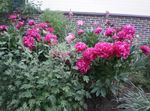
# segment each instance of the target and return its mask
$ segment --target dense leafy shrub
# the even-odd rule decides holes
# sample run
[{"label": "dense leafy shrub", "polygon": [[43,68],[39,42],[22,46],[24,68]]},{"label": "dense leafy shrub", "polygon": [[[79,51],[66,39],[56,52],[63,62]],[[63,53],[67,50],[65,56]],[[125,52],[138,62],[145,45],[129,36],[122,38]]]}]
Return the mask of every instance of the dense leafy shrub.
[{"label": "dense leafy shrub", "polygon": [[1,63],[1,78],[0,76],[1,84],[1,105],[0,103],[1,109],[2,107],[4,111],[10,111],[14,110],[18,111],[22,111],[26,110],[31,111],[63,111],[61,110],[68,111],[78,111],[83,110],[84,102],[84,97],[86,93],[84,89],[83,83],[79,82],[79,79],[73,75],[70,71],[66,71],[64,68],[64,64],[59,64],[54,61],[50,60],[48,60],[45,62],[40,62],[35,60],[31,60],[30,62],[26,64],[22,61],[18,62],[11,60],[13,58],[10,58],[6,61],[0,61]]}]

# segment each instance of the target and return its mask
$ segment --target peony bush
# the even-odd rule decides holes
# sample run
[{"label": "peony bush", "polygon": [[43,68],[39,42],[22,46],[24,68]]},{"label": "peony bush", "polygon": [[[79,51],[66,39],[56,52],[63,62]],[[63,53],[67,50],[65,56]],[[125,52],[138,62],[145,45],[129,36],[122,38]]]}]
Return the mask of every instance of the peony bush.
[{"label": "peony bush", "polygon": [[[90,81],[89,84],[91,86],[86,89],[91,90],[91,93],[95,93],[97,97],[98,96],[108,97],[113,94],[117,94],[119,87],[120,83],[121,83],[128,80],[128,75],[129,75],[136,70],[133,67],[137,64],[137,60],[138,60],[141,53],[140,50],[147,56],[149,56],[148,51],[149,46],[142,46],[140,47],[133,41],[137,39],[135,33],[136,31],[134,26],[130,24],[124,25],[120,28],[115,27],[110,24],[105,24],[103,29],[99,24],[94,24],[94,26],[90,26],[92,30],[84,30],[82,34],[78,34],[80,32],[77,32],[77,36],[75,43],[75,49],[80,56],[77,58],[76,63],[76,69],[80,74],[88,76]],[[81,27],[79,24],[79,31],[81,30],[80,27]]]}]

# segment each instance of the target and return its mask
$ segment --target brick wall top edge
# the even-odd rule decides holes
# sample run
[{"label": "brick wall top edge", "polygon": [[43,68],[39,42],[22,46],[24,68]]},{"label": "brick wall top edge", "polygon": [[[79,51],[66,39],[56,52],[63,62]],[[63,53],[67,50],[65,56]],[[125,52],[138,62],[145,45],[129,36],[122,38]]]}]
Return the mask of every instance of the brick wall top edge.
[{"label": "brick wall top edge", "polygon": [[[130,17],[141,18],[145,18],[150,19],[150,16],[139,15],[125,14],[109,13],[109,15],[113,17],[113,16],[116,17],[114,16],[119,17]],[[79,16],[106,16],[106,13],[102,13],[88,12],[73,12],[74,15]],[[64,11],[64,15],[68,15],[70,13],[68,11]]]}]

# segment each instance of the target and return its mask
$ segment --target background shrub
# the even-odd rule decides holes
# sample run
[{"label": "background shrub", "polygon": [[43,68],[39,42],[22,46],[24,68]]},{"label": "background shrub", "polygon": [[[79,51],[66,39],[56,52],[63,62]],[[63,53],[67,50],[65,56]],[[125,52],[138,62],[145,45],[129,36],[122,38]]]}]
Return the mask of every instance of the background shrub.
[{"label": "background shrub", "polygon": [[27,16],[31,18],[33,18],[33,16],[37,16],[35,15],[41,13],[41,7],[40,9],[41,4],[38,0],[38,3],[37,0],[35,4],[34,0],[29,2],[29,1],[26,0],[25,4],[22,4],[22,7],[19,9],[22,15]]},{"label": "background shrub", "polygon": [[12,0],[0,0],[0,13],[8,13],[8,12],[12,11]]},{"label": "background shrub", "polygon": [[50,22],[53,27],[54,27],[55,31],[56,34],[60,37],[61,37],[65,36],[65,32],[66,22],[67,22],[65,17],[62,12],[56,11],[51,11],[47,9],[48,10],[46,10],[42,13],[40,18],[41,20],[41,21],[45,22],[46,21]]},{"label": "background shrub", "polygon": [[[0,41],[0,99],[0,110],[7,111],[13,111],[11,110],[18,111],[82,111],[86,106],[84,102],[85,95],[88,95],[88,92],[84,90],[84,84],[82,80],[78,74],[71,68],[74,64],[74,62],[69,62],[70,65],[66,65],[66,59],[55,58],[55,57],[48,53],[47,48],[45,50],[44,48],[39,51],[35,50],[31,51],[23,45],[23,37],[27,27],[21,27],[20,29],[16,29],[15,24],[10,26],[9,28],[1,32],[0,33],[1,36]],[[57,51],[60,53],[65,51],[72,52],[72,48],[67,48],[70,47],[63,43],[57,46],[48,46],[45,42],[41,42],[42,46],[46,45],[51,52],[52,50]],[[45,61],[40,61],[39,57],[41,50],[47,52],[47,57]],[[38,43],[36,44],[39,49]],[[72,58],[66,58],[69,60]]]}]

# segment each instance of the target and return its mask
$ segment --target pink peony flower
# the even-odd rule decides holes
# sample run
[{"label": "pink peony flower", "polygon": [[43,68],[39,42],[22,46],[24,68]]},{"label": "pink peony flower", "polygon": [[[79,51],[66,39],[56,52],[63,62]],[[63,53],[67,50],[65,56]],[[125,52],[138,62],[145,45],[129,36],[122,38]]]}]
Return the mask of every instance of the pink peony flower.
[{"label": "pink peony flower", "polygon": [[0,25],[0,31],[7,31],[8,30],[8,26],[4,25]]},{"label": "pink peony flower", "polygon": [[114,52],[113,45],[112,43],[104,42],[98,42],[95,46],[96,51],[97,55],[98,56],[102,58],[106,58],[104,59],[112,57]]},{"label": "pink peony flower", "polygon": [[24,22],[20,21],[19,21],[16,26],[17,29],[19,29],[25,25]]},{"label": "pink peony flower", "polygon": [[23,26],[24,26],[24,22],[20,21],[19,20],[18,25]]},{"label": "pink peony flower", "polygon": [[105,36],[113,36],[116,31],[114,28],[110,27],[108,27],[105,32]]},{"label": "pink peony flower", "polygon": [[19,25],[14,26],[17,28],[15,29],[20,29],[22,27]]},{"label": "pink peony flower", "polygon": [[84,25],[84,21],[80,20],[78,20],[77,23],[78,26],[80,26]]},{"label": "pink peony flower", "polygon": [[50,27],[49,27],[45,29],[47,30],[45,31],[47,31],[51,33],[55,32],[54,31],[54,28]]},{"label": "pink peony flower", "polygon": [[31,50],[34,48],[35,44],[34,38],[30,36],[24,36],[23,38],[23,42],[24,46],[29,48]]},{"label": "pink peony flower", "polygon": [[26,35],[29,35],[37,39],[37,41],[40,41],[41,39],[41,37],[39,33],[38,34],[38,30],[34,29],[29,29],[28,31],[27,29]]},{"label": "pink peony flower", "polygon": [[39,34],[37,30],[35,29],[31,29],[27,30],[26,34],[28,35],[32,35],[30,36],[35,37]]},{"label": "pink peony flower", "polygon": [[95,34],[98,35],[101,33],[102,29],[99,25],[94,31]]},{"label": "pink peony flower", "polygon": [[90,68],[90,63],[83,58],[79,59],[78,59],[76,63],[77,70],[80,71],[81,74],[86,74]]},{"label": "pink peony flower", "polygon": [[84,33],[84,30],[80,29],[79,28],[78,35],[80,35]]},{"label": "pink peony flower", "polygon": [[82,42],[77,42],[79,43],[75,43],[77,44],[73,47],[75,48],[77,52],[81,52],[85,50],[87,47],[87,45],[86,44]]},{"label": "pink peony flower", "polygon": [[118,40],[121,41],[125,39],[126,37],[126,35],[125,31],[119,31],[116,36],[113,36],[113,38]]},{"label": "pink peony flower", "polygon": [[150,47],[146,45],[142,45],[140,48],[142,51],[146,56],[150,56]]},{"label": "pink peony flower", "polygon": [[131,42],[132,41],[135,34],[135,29],[132,25],[128,24],[128,25],[123,26],[122,30],[121,30],[114,36],[113,37],[115,40],[124,41],[130,42],[129,41]]},{"label": "pink peony flower", "polygon": [[35,25],[35,21],[33,20],[29,20],[28,23],[28,25],[32,26]]},{"label": "pink peony flower", "polygon": [[130,54],[130,44],[126,43],[128,42],[122,42],[118,41],[114,43],[114,52],[116,56],[120,58],[127,59]]},{"label": "pink peony flower", "polygon": [[128,25],[124,25],[122,30],[126,32],[126,34],[130,34],[130,35],[134,36],[135,32],[135,27],[130,24],[126,24]]},{"label": "pink peony flower", "polygon": [[96,57],[97,56],[96,53],[96,49],[94,48],[88,48],[82,53],[82,57],[83,56],[85,60],[89,61],[93,61]]},{"label": "pink peony flower", "polygon": [[49,33],[51,34],[47,34],[44,38],[44,41],[49,43],[49,45],[56,45],[58,43],[57,36],[53,34]]},{"label": "pink peony flower", "polygon": [[69,43],[71,43],[73,39],[74,41],[75,37],[74,34],[70,33],[69,34],[66,38],[65,36],[65,40]]},{"label": "pink peony flower", "polygon": [[17,19],[17,15],[11,15],[10,14],[9,19],[14,21],[15,20]]}]

